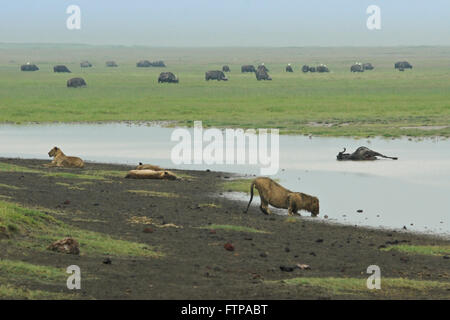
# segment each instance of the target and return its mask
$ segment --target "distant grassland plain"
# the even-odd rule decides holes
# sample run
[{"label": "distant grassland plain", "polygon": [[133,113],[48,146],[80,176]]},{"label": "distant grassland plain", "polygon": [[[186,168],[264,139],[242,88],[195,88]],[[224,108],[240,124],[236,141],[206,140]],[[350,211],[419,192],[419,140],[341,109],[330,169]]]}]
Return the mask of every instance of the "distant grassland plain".
[{"label": "distant grassland plain", "polygon": [[[57,122],[165,121],[172,121],[178,125],[192,126],[194,120],[202,120],[204,126],[255,128],[279,128],[281,133],[363,137],[370,136],[450,136],[450,47],[350,48],[179,48],[105,47],[74,45],[59,46],[45,45],[1,45],[0,53],[0,123]],[[242,74],[239,67],[244,64],[258,64],[265,62],[273,81],[257,81],[254,74]],[[228,82],[205,81],[204,72],[210,70],[220,70],[226,63],[231,69]],[[332,72],[323,74],[301,73],[302,64],[314,65],[326,63]],[[173,71],[180,79],[180,84],[157,84],[157,78],[161,71]],[[164,60],[168,68],[136,68],[136,62],[141,59]],[[373,63],[375,70],[362,73],[350,73],[350,66],[356,61]],[[67,79],[82,76],[87,82],[87,88],[75,89],[66,87]],[[393,69],[394,62],[408,60],[415,67],[402,73]],[[34,72],[20,72],[19,66],[29,61],[37,64],[41,70]],[[52,72],[55,64],[65,64],[73,74],[59,74]],[[95,67],[81,69],[79,63],[83,60],[89,60]],[[106,68],[105,63],[108,59],[118,62],[119,68]],[[294,68],[294,73],[285,73],[285,67],[289,62]]]}]

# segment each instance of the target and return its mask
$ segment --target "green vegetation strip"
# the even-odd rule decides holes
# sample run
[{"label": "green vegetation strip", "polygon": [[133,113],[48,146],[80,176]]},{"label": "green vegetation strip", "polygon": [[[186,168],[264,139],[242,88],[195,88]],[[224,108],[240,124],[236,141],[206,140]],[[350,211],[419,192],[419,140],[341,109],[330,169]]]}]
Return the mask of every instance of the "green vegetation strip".
[{"label": "green vegetation strip", "polygon": [[69,179],[92,180],[105,180],[112,177],[125,177],[126,173],[125,171],[107,170],[84,170],[79,173],[67,172],[57,171],[59,172],[51,171],[43,167],[40,169],[30,168],[2,162],[0,162],[0,172],[11,172],[32,173],[39,174],[43,176],[54,177]]},{"label": "green vegetation strip", "polygon": [[386,251],[394,250],[412,254],[430,255],[439,256],[450,255],[450,245],[445,246],[445,245],[441,246],[435,245],[408,245],[402,244],[400,245],[393,245],[386,248],[382,248],[381,250]]},{"label": "green vegetation strip", "polygon": [[257,233],[262,233],[266,234],[271,233],[266,231],[256,229],[249,227],[233,225],[221,225],[211,224],[213,225],[203,226],[199,228],[204,229],[221,230],[238,232]]},{"label": "green vegetation strip", "polygon": [[290,279],[274,281],[266,281],[267,284],[272,284],[306,287],[313,287],[324,290],[327,294],[337,295],[342,294],[359,295],[363,293],[367,293],[385,295],[394,295],[402,293],[405,291],[420,292],[422,293],[438,289],[445,290],[450,287],[450,282],[443,281],[441,282],[436,281],[416,280],[401,278],[381,278],[381,290],[369,290],[367,287],[367,279],[351,278],[344,278],[326,277],[322,278],[316,277],[299,277]]},{"label": "green vegetation strip", "polygon": [[39,290],[31,290],[26,288],[9,285],[0,284],[0,299],[19,299],[24,300],[22,299],[33,300],[61,300],[76,299],[78,295],[74,294],[57,293]]},{"label": "green vegetation strip", "polygon": [[8,237],[12,237],[18,235],[26,235],[26,238],[14,240],[13,245],[41,250],[45,250],[49,244],[64,237],[70,236],[74,238],[79,242],[81,254],[93,255],[98,254],[116,256],[157,257],[163,256],[161,252],[156,252],[153,248],[147,245],[113,238],[104,234],[72,227],[57,220],[53,217],[36,210],[25,208],[15,204],[2,201],[0,201],[0,236],[2,233]]},{"label": "green vegetation strip", "polygon": [[166,192],[155,191],[143,190],[128,190],[128,192],[141,195],[155,197],[177,198],[179,197],[181,197],[180,196],[174,193]]},{"label": "green vegetation strip", "polygon": [[[234,180],[224,181],[222,184],[222,190],[228,192],[241,192],[245,193],[250,194],[250,191],[251,183],[253,179],[236,179]],[[258,193],[257,189],[254,189],[254,194],[258,194]]]},{"label": "green vegetation strip", "polygon": [[0,183],[0,188],[3,188],[13,190],[18,190],[23,189],[15,186],[14,186]]},{"label": "green vegetation strip", "polygon": [[36,265],[29,263],[20,261],[4,260],[0,260],[0,278],[8,279],[8,281],[15,280],[24,280],[31,279],[34,281],[41,283],[64,283],[67,278],[67,275],[63,269],[58,269],[50,266],[46,266]]}]

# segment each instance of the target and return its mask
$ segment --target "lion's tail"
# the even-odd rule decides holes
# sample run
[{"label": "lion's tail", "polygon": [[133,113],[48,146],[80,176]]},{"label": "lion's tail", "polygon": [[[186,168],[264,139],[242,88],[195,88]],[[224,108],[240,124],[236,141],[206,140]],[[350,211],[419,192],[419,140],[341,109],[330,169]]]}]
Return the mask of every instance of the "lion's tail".
[{"label": "lion's tail", "polygon": [[245,211],[243,212],[246,213],[247,213],[253,198],[254,192],[255,180],[253,180],[250,188],[250,199],[247,207]]}]

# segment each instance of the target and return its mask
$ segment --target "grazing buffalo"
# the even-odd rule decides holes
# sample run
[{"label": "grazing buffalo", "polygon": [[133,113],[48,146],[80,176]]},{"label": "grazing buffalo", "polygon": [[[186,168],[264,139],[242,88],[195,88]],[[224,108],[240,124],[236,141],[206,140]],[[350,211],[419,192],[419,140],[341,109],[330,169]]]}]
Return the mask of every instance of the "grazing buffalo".
[{"label": "grazing buffalo", "polygon": [[272,78],[268,75],[267,70],[267,68],[263,65],[259,66],[255,73],[256,77],[256,78],[258,81],[263,80],[272,80]]},{"label": "grazing buffalo", "polygon": [[92,67],[92,64],[91,63],[87,61],[84,61],[80,63],[80,67],[83,68],[88,68]]},{"label": "grazing buffalo", "polygon": [[146,60],[142,60],[138,62],[137,62],[136,66],[139,67],[145,67],[145,68],[153,66],[152,65],[152,63],[150,61]]},{"label": "grazing buffalo", "polygon": [[363,69],[366,70],[373,70],[374,68],[374,66],[370,63],[364,63],[363,65]]},{"label": "grazing buffalo", "polygon": [[146,67],[144,68],[151,67],[166,67],[165,63],[163,61],[159,61],[151,62],[148,60],[141,60],[135,65],[138,67]]},{"label": "grazing buffalo", "polygon": [[211,71],[207,71],[205,74],[205,80],[209,81],[210,80],[226,81],[228,80],[223,71],[218,70],[215,70]]},{"label": "grazing buffalo", "polygon": [[228,65],[224,65],[222,69],[223,72],[230,72],[230,69]]},{"label": "grazing buffalo", "polygon": [[395,157],[389,157],[381,154],[370,149],[366,147],[359,147],[356,151],[350,154],[351,153],[345,153],[346,149],[346,148],[341,152],[339,152],[337,156],[337,160],[352,160],[356,161],[363,160],[377,160],[377,157],[388,158],[393,160],[397,160],[399,158]]},{"label": "grazing buffalo", "polygon": [[285,70],[287,71],[285,72],[293,72],[293,69],[291,65],[289,64],[287,65]]},{"label": "grazing buffalo", "polygon": [[309,72],[315,73],[316,71],[316,67],[309,67]]},{"label": "grazing buffalo", "polygon": [[151,66],[156,67],[166,67],[165,63],[163,61],[159,60],[160,61],[155,61],[151,63]]},{"label": "grazing buffalo", "polygon": [[411,64],[409,62],[405,61],[403,61],[395,63],[394,67],[396,68],[394,69],[400,69],[398,70],[403,71],[405,69],[411,69],[413,68]]},{"label": "grazing buffalo", "polygon": [[163,72],[159,75],[158,82],[159,83],[178,83],[179,81],[177,77],[171,72]]},{"label": "grazing buffalo", "polygon": [[106,63],[106,67],[118,67],[117,63],[114,61],[107,61]]},{"label": "grazing buffalo", "polygon": [[262,64],[257,67],[257,70],[262,69],[266,72],[269,72],[269,70],[264,64],[263,62]]},{"label": "grazing buffalo", "polygon": [[243,65],[241,68],[241,72],[243,73],[256,72],[256,70],[254,66],[252,65]]},{"label": "grazing buffalo", "polygon": [[71,73],[71,71],[64,65],[57,65],[56,67],[55,65],[53,69],[55,73]]},{"label": "grazing buffalo", "polygon": [[82,87],[86,86],[86,83],[84,79],[80,78],[72,78],[67,81],[67,87],[74,87],[72,88]]},{"label": "grazing buffalo", "polygon": [[306,73],[310,71],[310,67],[307,65],[303,65],[302,70],[302,72]]},{"label": "grazing buffalo", "polygon": [[350,72],[364,72],[364,68],[362,64],[361,63],[357,63],[353,65],[352,65],[350,70],[352,71]]},{"label": "grazing buffalo", "polygon": [[21,71],[36,71],[40,69],[34,64],[27,63],[27,64],[21,66]]},{"label": "grazing buffalo", "polygon": [[327,66],[323,64],[320,65],[316,68],[317,72],[321,73],[325,72],[329,72],[329,70]]}]

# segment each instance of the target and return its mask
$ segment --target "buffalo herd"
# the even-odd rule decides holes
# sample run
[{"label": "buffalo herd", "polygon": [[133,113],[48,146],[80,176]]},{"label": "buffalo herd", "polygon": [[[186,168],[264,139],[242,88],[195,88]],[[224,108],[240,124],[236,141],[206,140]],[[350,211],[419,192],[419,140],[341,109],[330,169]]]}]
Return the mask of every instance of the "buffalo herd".
[{"label": "buffalo herd", "polygon": [[218,70],[215,70],[211,71],[207,71],[205,74],[205,80],[207,81],[212,80],[223,81],[227,81],[228,79],[225,75],[223,71]]},{"label": "buffalo herd", "polygon": [[[241,65],[241,73],[254,73],[258,81],[263,80],[272,80],[269,74],[269,69],[262,63],[256,67],[253,65]],[[228,73],[232,71],[228,65],[223,65],[222,70],[210,70],[205,73],[205,80],[227,81],[228,79],[225,74],[226,71]],[[326,64],[320,64],[315,66],[303,65],[301,69],[302,73],[326,73],[331,72]],[[179,80],[177,76],[171,72],[161,72],[158,78],[158,83],[179,83]],[[160,67],[164,68],[167,65],[161,60],[156,61],[142,60],[136,63],[136,67],[141,68]],[[359,72],[363,72],[367,70],[373,70],[374,66],[370,63],[365,63],[357,62],[351,66],[350,71],[354,73]],[[82,87],[86,86],[85,80],[81,78],[72,78],[67,81],[67,87]],[[409,62],[405,61],[399,61],[394,64],[394,68],[400,71],[413,68]],[[36,71],[40,69],[36,64],[32,64],[29,62],[20,67],[21,71]],[[55,73],[72,73],[65,65],[57,65],[52,68]],[[93,65],[88,61],[83,61],[79,64],[81,68],[91,68]],[[105,63],[106,67],[118,67],[118,64],[114,61],[110,60]],[[289,73],[293,73],[294,69],[290,63],[285,67],[285,71]]]}]

